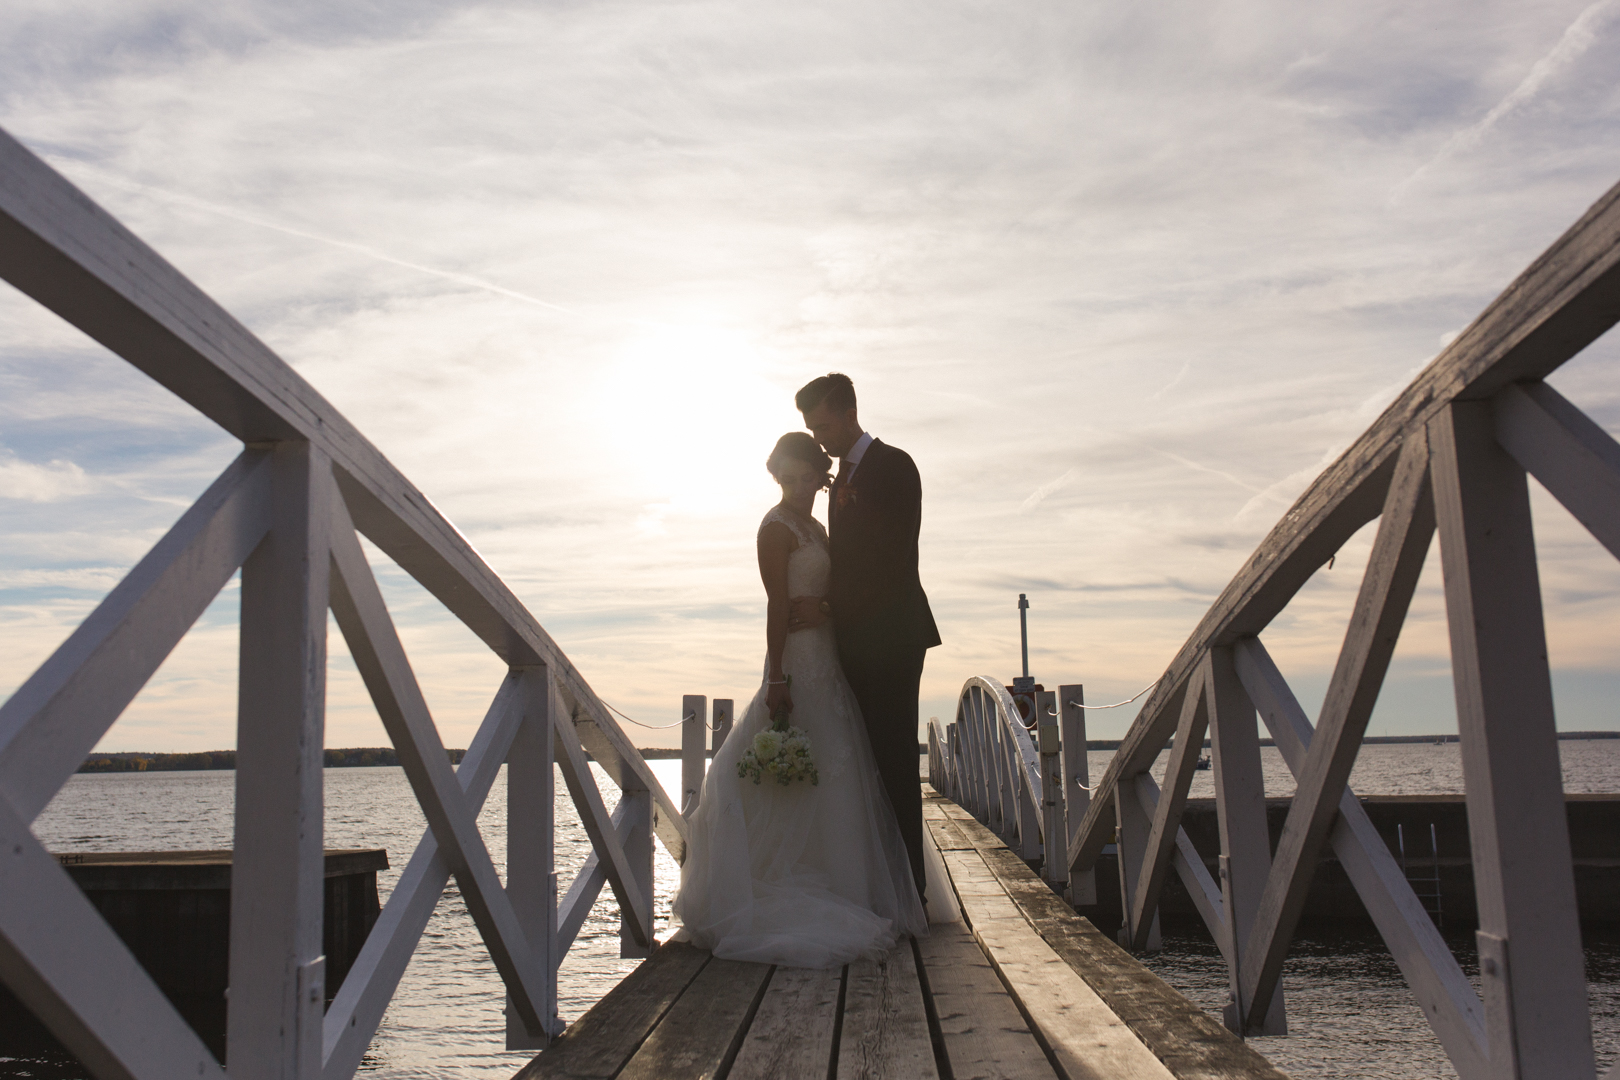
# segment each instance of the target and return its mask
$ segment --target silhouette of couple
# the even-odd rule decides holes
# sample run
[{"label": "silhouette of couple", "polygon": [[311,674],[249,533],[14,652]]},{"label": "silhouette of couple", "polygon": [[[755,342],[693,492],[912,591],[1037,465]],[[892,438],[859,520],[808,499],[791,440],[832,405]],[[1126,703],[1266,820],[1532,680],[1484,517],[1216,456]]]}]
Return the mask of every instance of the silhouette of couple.
[{"label": "silhouette of couple", "polygon": [[[766,659],[761,688],[711,764],[689,826],[688,850],[674,910],[683,938],[724,958],[821,969],[887,953],[903,935],[926,934],[924,853],[917,734],[919,684],[926,651],[941,641],[917,572],[922,485],[911,456],[861,430],[852,380],[836,372],[811,381],[794,398],[808,431],[784,434],[766,461],[783,494],[759,525],[758,564],[767,595]],[[782,783],[738,774],[749,750],[769,755],[781,737],[759,738],[780,716],[807,736],[818,777]],[[817,495],[829,489],[826,529],[813,515]]]}]

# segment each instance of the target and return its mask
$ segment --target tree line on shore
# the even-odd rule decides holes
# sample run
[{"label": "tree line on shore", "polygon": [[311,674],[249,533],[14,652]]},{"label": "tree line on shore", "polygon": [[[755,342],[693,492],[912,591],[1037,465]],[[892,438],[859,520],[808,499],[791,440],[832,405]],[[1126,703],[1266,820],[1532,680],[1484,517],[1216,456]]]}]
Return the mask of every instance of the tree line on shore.
[{"label": "tree line on shore", "polygon": [[[125,752],[94,754],[85,760],[77,771],[84,773],[226,770],[235,769],[235,750],[219,750],[215,751],[180,753]],[[329,768],[344,767],[395,766],[400,764],[397,753],[393,747],[328,749],[324,751],[324,765]],[[450,764],[459,764],[466,751],[462,749],[446,749]]]}]

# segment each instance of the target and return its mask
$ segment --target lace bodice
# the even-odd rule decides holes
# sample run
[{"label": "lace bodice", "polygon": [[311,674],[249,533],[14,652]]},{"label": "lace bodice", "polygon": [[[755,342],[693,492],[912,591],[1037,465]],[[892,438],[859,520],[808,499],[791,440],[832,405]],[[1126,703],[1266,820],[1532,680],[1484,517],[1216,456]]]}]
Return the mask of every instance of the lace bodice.
[{"label": "lace bodice", "polygon": [[827,534],[819,522],[811,518],[808,522],[778,505],[772,507],[762,520],[760,531],[773,522],[781,523],[788,528],[799,544],[789,556],[788,573],[789,595],[794,596],[825,596],[829,585],[831,568]]}]

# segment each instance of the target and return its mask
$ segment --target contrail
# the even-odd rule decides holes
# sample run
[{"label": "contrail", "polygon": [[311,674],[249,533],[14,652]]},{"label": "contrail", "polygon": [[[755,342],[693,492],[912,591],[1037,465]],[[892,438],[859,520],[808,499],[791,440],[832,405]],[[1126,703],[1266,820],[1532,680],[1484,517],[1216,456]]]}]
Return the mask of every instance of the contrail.
[{"label": "contrail", "polygon": [[1436,165],[1457,152],[1473,147],[1501,119],[1533,98],[1549,80],[1576,61],[1597,39],[1597,25],[1620,6],[1620,0],[1595,0],[1571,23],[1555,46],[1535,64],[1518,86],[1492,108],[1482,119],[1452,135],[1432,158],[1396,187],[1391,196],[1392,201],[1397,201],[1409,187]]},{"label": "contrail", "polygon": [[472,275],[431,267],[399,258],[365,245],[324,236],[268,220],[211,202],[124,178],[73,159],[48,159],[60,169],[65,163],[69,170],[91,173],[104,182],[156,198],[259,227],[357,253],[379,261],[492,293],[555,312],[575,317],[585,317],[582,312],[534,297]]}]

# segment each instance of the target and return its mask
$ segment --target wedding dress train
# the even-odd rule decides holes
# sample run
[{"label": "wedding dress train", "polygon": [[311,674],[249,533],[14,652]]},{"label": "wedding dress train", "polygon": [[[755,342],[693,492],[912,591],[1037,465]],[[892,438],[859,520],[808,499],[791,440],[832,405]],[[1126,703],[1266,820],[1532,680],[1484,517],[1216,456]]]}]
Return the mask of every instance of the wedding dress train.
[{"label": "wedding dress train", "polygon": [[[782,667],[791,676],[792,724],[808,733],[820,783],[799,780],[785,786],[767,777],[759,784],[737,777],[738,761],[757,733],[770,726],[764,683],[714,758],[703,783],[699,806],[689,821],[687,857],[673,911],[683,928],[679,936],[723,958],[821,969],[885,954],[903,934],[926,934],[926,919],[894,815],[878,775],[858,706],[840,667],[831,624],[787,635]],[[767,514],[760,527],[780,521],[799,541],[788,562],[790,596],[825,595],[830,571],[826,534],[816,522],[807,524],[778,507]]]}]

